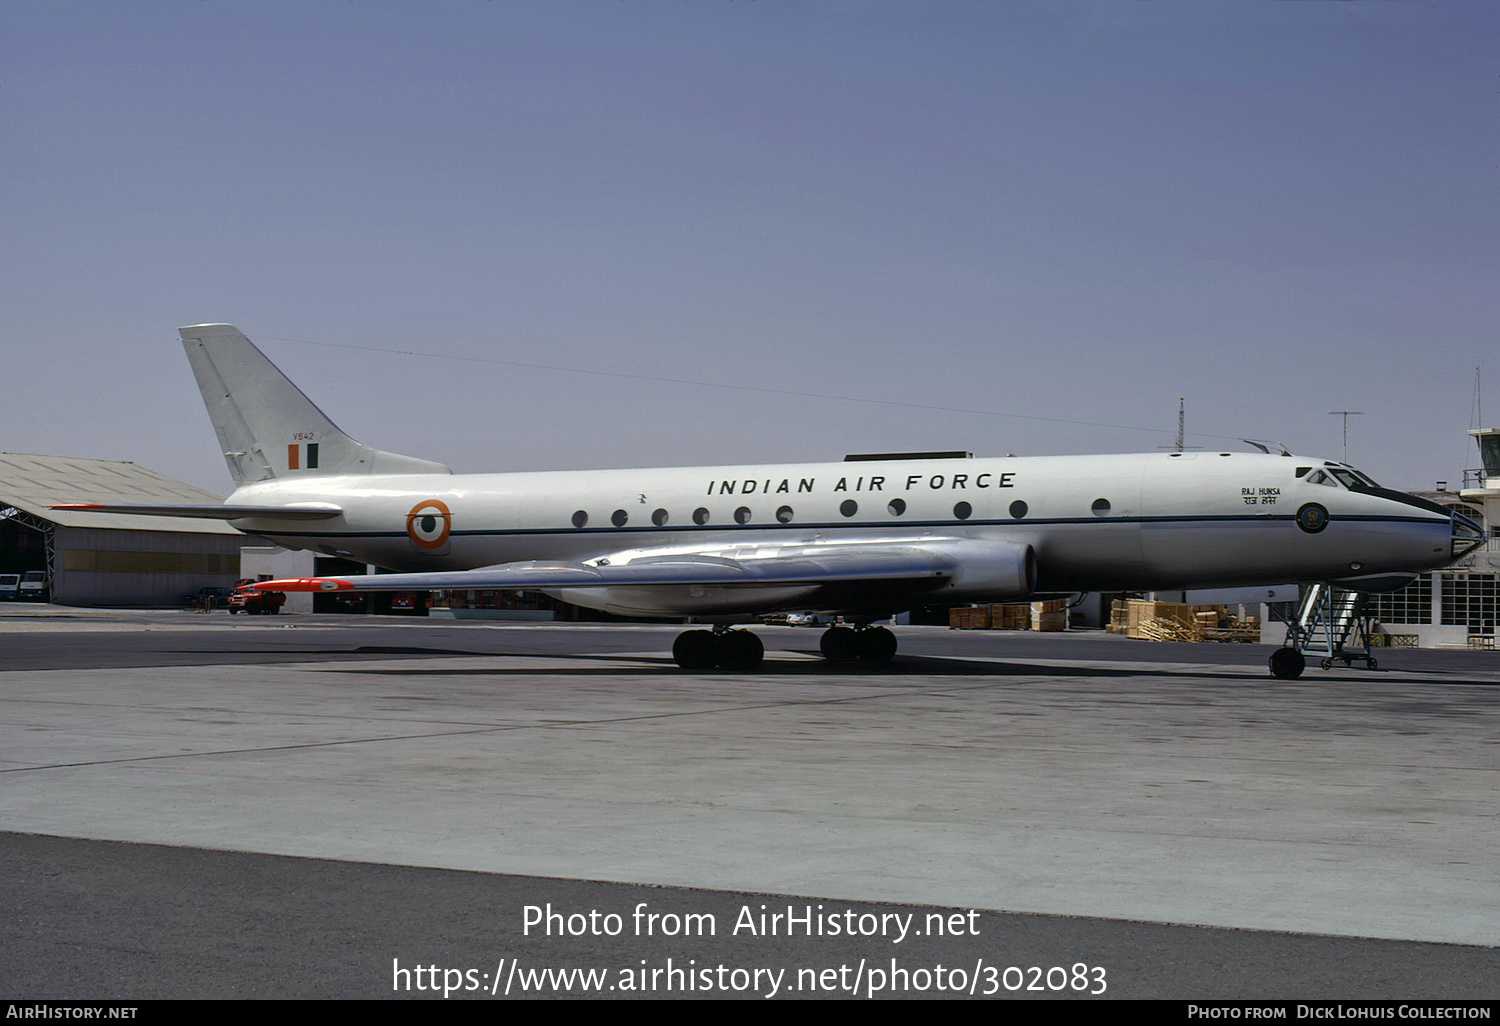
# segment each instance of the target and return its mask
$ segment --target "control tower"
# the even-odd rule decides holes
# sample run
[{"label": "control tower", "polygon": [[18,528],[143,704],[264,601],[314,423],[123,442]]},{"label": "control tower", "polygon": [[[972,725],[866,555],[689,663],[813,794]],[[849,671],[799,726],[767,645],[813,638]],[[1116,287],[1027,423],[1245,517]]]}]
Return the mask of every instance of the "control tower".
[{"label": "control tower", "polygon": [[[1464,501],[1482,510],[1487,536],[1486,550],[1490,550],[1496,536],[1496,528],[1500,526],[1500,428],[1485,428],[1467,431],[1476,439],[1480,452],[1481,467],[1476,475],[1473,471],[1465,472],[1465,486],[1460,494]],[[1467,487],[1471,482],[1477,483],[1479,487]]]}]

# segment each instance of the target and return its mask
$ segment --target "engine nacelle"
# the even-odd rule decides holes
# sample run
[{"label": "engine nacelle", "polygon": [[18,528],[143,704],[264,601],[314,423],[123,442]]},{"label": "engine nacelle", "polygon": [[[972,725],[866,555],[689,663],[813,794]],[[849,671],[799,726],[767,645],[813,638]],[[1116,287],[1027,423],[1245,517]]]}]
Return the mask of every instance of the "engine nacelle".
[{"label": "engine nacelle", "polygon": [[940,553],[954,562],[956,569],[946,588],[934,592],[934,598],[940,601],[990,601],[999,602],[1028,599],[1036,590],[1038,560],[1031,545],[1002,542],[985,542],[974,540],[957,540],[944,543],[923,543],[922,548]]}]

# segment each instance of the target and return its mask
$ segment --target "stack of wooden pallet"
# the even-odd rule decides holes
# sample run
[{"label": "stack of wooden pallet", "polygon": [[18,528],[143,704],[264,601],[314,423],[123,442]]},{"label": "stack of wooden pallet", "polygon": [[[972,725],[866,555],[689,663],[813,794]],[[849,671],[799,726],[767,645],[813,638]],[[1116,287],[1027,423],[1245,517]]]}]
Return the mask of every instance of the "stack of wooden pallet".
[{"label": "stack of wooden pallet", "polygon": [[1260,618],[1250,617],[1241,622],[1222,605],[1200,606],[1138,599],[1117,600],[1112,606],[1109,631],[1137,639],[1157,641],[1199,641],[1254,642],[1259,640]]},{"label": "stack of wooden pallet", "polygon": [[[1052,602],[1026,604],[997,604],[950,608],[950,627],[956,629],[981,629],[1022,630],[1033,629],[1035,607],[1041,605],[1051,606]],[[1050,626],[1036,629],[1062,629]]]},{"label": "stack of wooden pallet", "polygon": [[1135,628],[1135,633],[1128,635],[1134,638],[1155,641],[1195,641],[1200,640],[1195,627],[1168,617],[1161,617],[1141,621]]},{"label": "stack of wooden pallet", "polygon": [[1116,600],[1111,623],[1121,623],[1124,629],[1117,632],[1131,638],[1145,638],[1149,640],[1178,640],[1183,633],[1192,631],[1194,623],[1191,607],[1186,604],[1139,599]]}]

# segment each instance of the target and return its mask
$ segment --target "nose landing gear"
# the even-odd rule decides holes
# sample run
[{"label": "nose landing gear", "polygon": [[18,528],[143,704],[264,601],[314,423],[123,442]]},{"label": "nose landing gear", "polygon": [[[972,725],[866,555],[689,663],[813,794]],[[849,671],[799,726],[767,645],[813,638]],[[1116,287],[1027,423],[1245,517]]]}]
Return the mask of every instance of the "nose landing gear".
[{"label": "nose landing gear", "polygon": [[1362,660],[1370,671],[1379,667],[1371,651],[1374,619],[1369,610],[1369,597],[1367,593],[1320,583],[1305,587],[1295,616],[1273,613],[1287,622],[1287,635],[1285,646],[1275,651],[1269,659],[1270,673],[1278,679],[1295,679],[1301,676],[1309,658],[1318,659],[1320,668],[1328,671],[1339,661],[1347,668]]},{"label": "nose landing gear", "polygon": [[1283,647],[1275,651],[1271,656],[1269,662],[1270,671],[1274,677],[1281,679],[1294,679],[1300,677],[1305,667],[1305,658],[1300,650],[1289,647]]}]

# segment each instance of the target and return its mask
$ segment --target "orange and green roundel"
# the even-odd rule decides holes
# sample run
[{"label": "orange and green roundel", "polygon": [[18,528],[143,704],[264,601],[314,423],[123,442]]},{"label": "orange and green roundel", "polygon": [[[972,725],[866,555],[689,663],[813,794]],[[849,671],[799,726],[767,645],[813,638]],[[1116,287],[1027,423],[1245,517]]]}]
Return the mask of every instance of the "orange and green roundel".
[{"label": "orange and green roundel", "polygon": [[431,551],[440,549],[448,543],[451,526],[451,512],[448,506],[440,500],[428,499],[414,505],[406,517],[406,528],[409,539],[418,548]]}]

